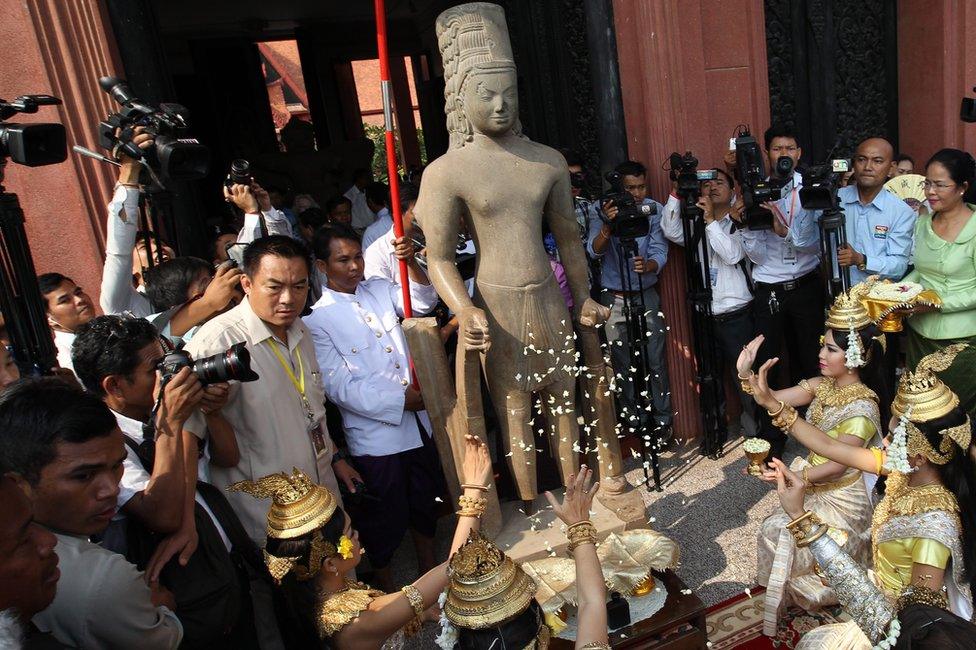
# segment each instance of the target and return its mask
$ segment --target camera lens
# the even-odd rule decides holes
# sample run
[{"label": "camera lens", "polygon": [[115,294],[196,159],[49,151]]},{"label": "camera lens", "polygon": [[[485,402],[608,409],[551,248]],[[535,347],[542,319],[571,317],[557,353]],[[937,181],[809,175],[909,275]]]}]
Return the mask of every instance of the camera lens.
[{"label": "camera lens", "polygon": [[259,378],[257,374],[250,369],[250,356],[245,343],[241,342],[236,344],[226,351],[222,353],[198,360],[194,363],[193,370],[204,385],[232,380],[244,382],[253,381]]}]

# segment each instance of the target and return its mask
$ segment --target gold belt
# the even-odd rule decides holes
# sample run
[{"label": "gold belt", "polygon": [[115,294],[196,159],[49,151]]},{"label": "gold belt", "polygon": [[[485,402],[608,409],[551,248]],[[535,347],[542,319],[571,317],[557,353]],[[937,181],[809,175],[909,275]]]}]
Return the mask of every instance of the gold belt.
[{"label": "gold belt", "polygon": [[857,470],[852,474],[832,482],[816,484],[807,489],[810,493],[818,493],[830,491],[847,487],[857,482],[861,477],[861,470]]}]

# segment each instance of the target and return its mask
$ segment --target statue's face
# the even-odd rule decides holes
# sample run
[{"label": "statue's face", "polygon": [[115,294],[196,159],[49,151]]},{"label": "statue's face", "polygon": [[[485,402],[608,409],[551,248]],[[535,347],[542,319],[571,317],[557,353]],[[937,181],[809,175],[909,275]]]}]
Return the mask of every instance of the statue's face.
[{"label": "statue's face", "polygon": [[517,84],[515,70],[508,69],[476,72],[466,81],[462,98],[464,114],[475,132],[490,136],[500,136],[510,131],[516,124],[518,116]]}]

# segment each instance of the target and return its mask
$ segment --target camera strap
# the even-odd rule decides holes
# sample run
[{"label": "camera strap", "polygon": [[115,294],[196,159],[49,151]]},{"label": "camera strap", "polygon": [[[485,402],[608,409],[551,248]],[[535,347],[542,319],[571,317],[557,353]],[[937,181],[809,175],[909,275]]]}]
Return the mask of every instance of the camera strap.
[{"label": "camera strap", "polygon": [[266,342],[272,350],[279,363],[285,371],[294,388],[299,395],[306,412],[306,416],[310,427],[314,420],[314,415],[309,402],[306,396],[304,371],[302,358],[300,348],[296,346],[295,351],[295,355],[298,367],[298,374],[297,378],[291,364],[286,361],[274,340],[269,339]]},{"label": "camera strap", "polygon": [[[744,276],[749,293],[754,297],[755,293],[755,288],[750,269],[747,261],[747,257],[744,254],[743,257],[737,264]],[[734,233],[741,228],[734,219],[730,219],[731,225],[730,234]]]}]

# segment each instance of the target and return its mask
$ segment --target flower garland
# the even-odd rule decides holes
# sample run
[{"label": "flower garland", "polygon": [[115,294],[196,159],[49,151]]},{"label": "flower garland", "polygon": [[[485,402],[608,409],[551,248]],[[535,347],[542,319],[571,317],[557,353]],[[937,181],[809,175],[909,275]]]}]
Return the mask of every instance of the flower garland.
[{"label": "flower garland", "polygon": [[899,418],[899,423],[892,433],[892,440],[887,449],[886,458],[882,468],[890,472],[899,472],[905,474],[909,474],[917,470],[909,464],[907,450],[907,429],[912,408],[910,406],[904,414]]},{"label": "flower garland", "polygon": [[890,622],[887,636],[872,647],[872,650],[891,650],[896,646],[899,635],[900,637],[901,625],[899,620],[896,616]]},{"label": "flower garland", "polygon": [[446,588],[438,597],[438,604],[440,608],[439,622],[441,630],[435,641],[438,647],[444,650],[453,650],[458,642],[459,635],[457,630],[448,619],[445,612],[445,608],[448,592]]},{"label": "flower garland", "polygon": [[849,369],[853,369],[861,367],[866,364],[863,358],[863,353],[861,341],[857,331],[854,326],[854,322],[851,317],[849,324],[848,346],[845,352],[845,366]]}]

